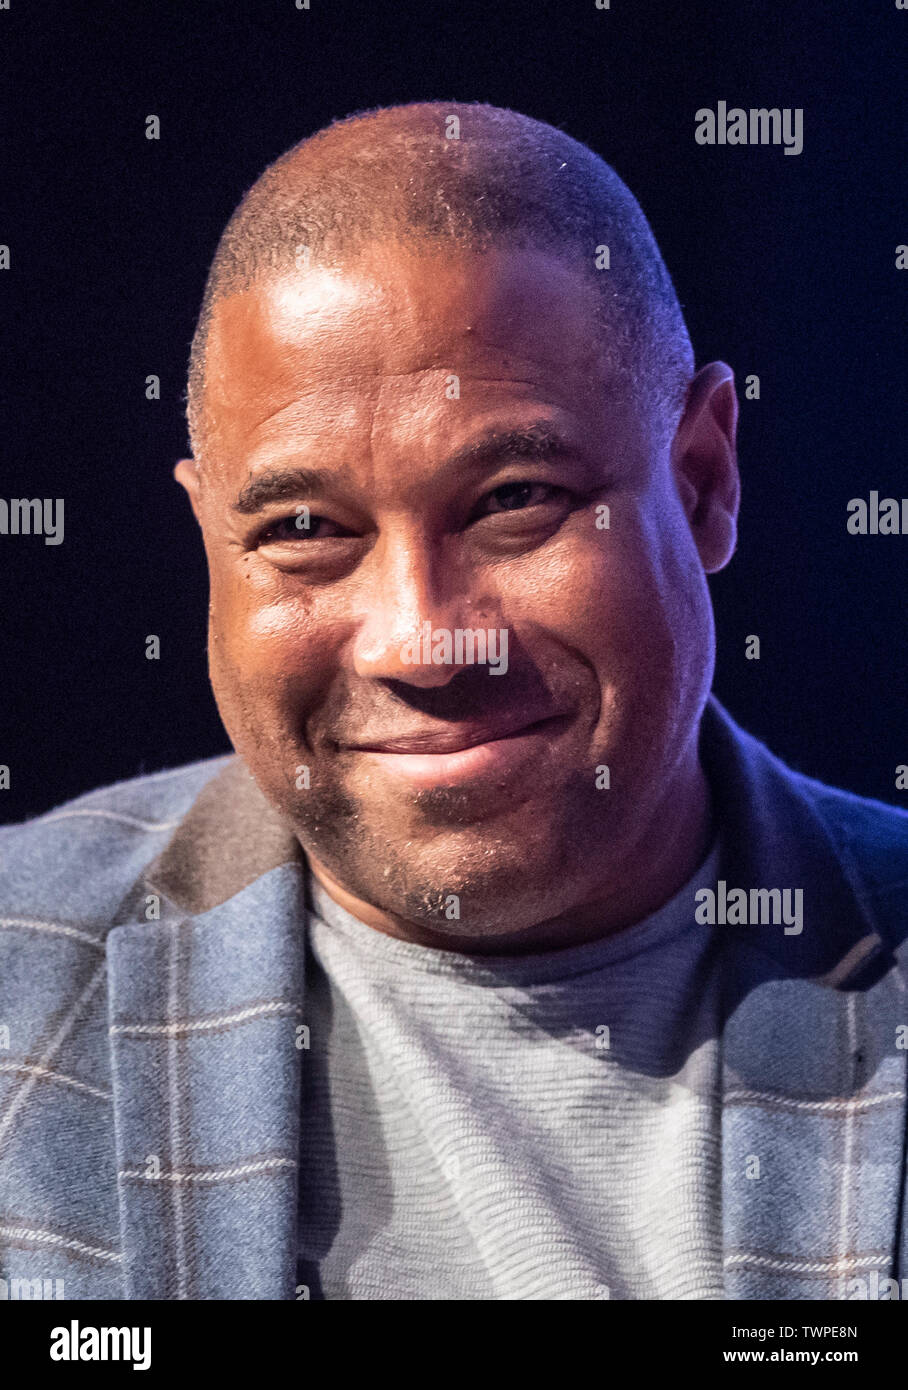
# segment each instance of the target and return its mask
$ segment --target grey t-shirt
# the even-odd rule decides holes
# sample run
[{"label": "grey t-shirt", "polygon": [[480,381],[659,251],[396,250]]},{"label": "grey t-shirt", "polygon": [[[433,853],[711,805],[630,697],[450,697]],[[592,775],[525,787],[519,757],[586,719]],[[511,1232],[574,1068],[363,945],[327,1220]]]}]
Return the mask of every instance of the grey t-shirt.
[{"label": "grey t-shirt", "polygon": [[688,884],[658,912],[627,930],[592,944],[522,957],[471,957],[396,941],[353,918],[312,880],[305,1009],[311,1047],[304,1053],[298,1279],[318,1299],[721,1299],[722,1288],[717,1018],[718,974],[715,928],[694,924],[695,890],[716,884],[718,845]]}]

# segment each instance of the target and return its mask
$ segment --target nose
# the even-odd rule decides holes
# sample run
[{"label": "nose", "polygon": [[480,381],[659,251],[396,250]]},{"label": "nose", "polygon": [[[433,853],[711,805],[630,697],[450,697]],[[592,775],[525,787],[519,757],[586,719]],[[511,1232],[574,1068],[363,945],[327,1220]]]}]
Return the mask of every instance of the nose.
[{"label": "nose", "polygon": [[360,620],[353,642],[353,662],[356,675],[373,679],[397,680],[426,689],[447,685],[463,664],[433,659],[442,649],[432,641],[431,634],[466,626],[465,615],[470,605],[455,569],[440,556],[427,538],[396,534],[383,536],[373,549],[368,561],[368,580],[364,585]]}]

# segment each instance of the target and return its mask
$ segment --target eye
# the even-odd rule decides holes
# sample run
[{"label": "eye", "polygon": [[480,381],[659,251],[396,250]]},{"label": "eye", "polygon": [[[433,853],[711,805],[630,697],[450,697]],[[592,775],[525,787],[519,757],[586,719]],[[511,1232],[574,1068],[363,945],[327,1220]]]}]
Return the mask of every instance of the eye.
[{"label": "eye", "polygon": [[528,509],[551,500],[564,490],[549,484],[527,481],[517,481],[504,484],[490,492],[482,501],[477,509],[476,516],[494,515]]},{"label": "eye", "polygon": [[325,517],[309,513],[306,508],[301,511],[270,524],[259,536],[258,544],[262,545],[349,537],[354,534],[350,529]]}]

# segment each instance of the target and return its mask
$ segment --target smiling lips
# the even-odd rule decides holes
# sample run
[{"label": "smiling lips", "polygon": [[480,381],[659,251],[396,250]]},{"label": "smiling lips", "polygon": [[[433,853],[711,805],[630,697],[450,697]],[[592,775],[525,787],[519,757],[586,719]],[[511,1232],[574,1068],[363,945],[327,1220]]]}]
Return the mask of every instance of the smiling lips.
[{"label": "smiling lips", "polygon": [[427,730],[380,739],[347,744],[344,750],[368,757],[386,771],[411,783],[424,787],[455,784],[510,771],[535,754],[567,723],[567,716],[555,714],[531,721],[465,726],[447,730]]}]

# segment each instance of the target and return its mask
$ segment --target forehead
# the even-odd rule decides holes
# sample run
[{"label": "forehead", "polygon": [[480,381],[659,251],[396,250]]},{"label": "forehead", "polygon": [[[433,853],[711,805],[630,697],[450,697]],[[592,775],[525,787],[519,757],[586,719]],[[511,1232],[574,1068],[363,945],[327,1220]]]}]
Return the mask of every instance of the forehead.
[{"label": "forehead", "polygon": [[351,265],[339,269],[313,268],[294,276],[264,281],[219,302],[212,320],[206,363],[206,415],[222,461],[249,464],[289,437],[352,439],[367,433],[373,442],[378,430],[405,438],[408,429],[462,431],[469,421],[513,408],[549,406],[554,413],[582,415],[615,384],[614,355],[597,319],[596,283],[554,256],[540,251],[492,251],[481,254],[414,254],[380,245]]}]

